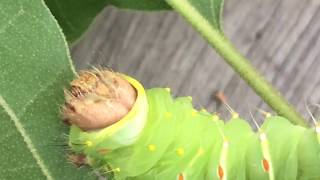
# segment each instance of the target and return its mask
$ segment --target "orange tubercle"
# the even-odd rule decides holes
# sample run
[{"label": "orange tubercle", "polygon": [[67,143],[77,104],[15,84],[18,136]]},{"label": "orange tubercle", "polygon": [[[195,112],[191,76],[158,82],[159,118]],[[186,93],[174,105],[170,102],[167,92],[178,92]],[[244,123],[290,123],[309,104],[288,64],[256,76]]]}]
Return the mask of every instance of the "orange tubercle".
[{"label": "orange tubercle", "polygon": [[224,173],[223,169],[219,164],[218,169],[218,175],[220,179],[220,180],[223,179],[224,175]]},{"label": "orange tubercle", "polygon": [[177,179],[180,180],[185,180],[183,174],[181,173],[179,174]]},{"label": "orange tubercle", "polygon": [[269,167],[269,162],[265,159],[262,160],[262,165],[265,172],[269,172],[270,166]]}]

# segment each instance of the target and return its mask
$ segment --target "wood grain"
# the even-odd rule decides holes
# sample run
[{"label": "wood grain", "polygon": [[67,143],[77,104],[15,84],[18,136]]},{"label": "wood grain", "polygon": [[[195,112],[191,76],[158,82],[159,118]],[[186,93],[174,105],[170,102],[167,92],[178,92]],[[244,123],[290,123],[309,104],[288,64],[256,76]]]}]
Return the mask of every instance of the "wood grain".
[{"label": "wood grain", "polygon": [[[170,87],[174,95],[181,96],[192,95],[194,104],[199,108],[203,107],[213,112],[218,111],[225,117],[229,117],[227,110],[214,100],[213,96],[216,91],[223,91],[228,98],[231,106],[245,118],[249,117],[249,109],[254,112],[256,107],[271,111],[268,107],[214,51],[183,18],[174,12],[169,11],[155,12],[142,12],[116,9],[108,6],[98,17],[80,41],[72,47],[72,55],[78,70],[85,69],[95,66],[109,67],[113,69],[130,75],[138,79],[147,87]],[[282,94],[308,119],[310,119],[305,107],[306,99],[312,103],[320,103],[320,0],[303,1],[299,0],[226,0],[224,18],[224,28],[227,35],[235,44]],[[262,119],[258,114],[254,113],[260,123]],[[312,108],[316,115],[318,110]]]}]

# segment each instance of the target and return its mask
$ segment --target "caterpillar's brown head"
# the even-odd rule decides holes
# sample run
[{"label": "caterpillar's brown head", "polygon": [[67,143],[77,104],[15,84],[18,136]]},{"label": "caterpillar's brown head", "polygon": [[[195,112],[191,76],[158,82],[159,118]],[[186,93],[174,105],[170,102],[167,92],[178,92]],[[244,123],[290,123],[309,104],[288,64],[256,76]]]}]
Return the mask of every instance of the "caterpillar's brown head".
[{"label": "caterpillar's brown head", "polygon": [[83,130],[94,130],[103,128],[111,125],[117,122],[129,112],[136,100],[136,91],[127,80],[125,80],[121,74],[109,71],[109,70],[96,70],[92,71],[82,71],[77,78],[71,82],[71,87],[70,92],[65,90],[65,96],[66,100],[65,105],[63,108],[63,116],[68,123],[78,126]]}]

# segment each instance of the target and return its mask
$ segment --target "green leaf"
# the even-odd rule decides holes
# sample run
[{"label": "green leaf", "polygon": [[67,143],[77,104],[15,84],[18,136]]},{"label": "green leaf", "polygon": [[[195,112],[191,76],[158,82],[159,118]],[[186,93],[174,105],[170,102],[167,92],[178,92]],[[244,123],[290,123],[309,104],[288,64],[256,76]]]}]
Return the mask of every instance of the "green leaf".
[{"label": "green leaf", "polygon": [[[224,0],[166,0],[167,2],[183,15],[185,14],[189,14],[191,16],[195,14],[201,16],[201,21],[207,21],[205,22],[191,22],[197,29],[198,23],[206,23],[213,28],[218,31],[222,32],[222,17]],[[191,19],[190,18],[186,17],[189,21],[190,23]]]},{"label": "green leaf", "polygon": [[78,39],[91,23],[95,16],[108,4],[106,0],[45,0],[45,1],[53,15],[54,15],[63,31],[66,37],[68,42],[70,43]]},{"label": "green leaf", "polygon": [[163,0],[109,0],[109,4],[115,6],[119,8],[129,9],[142,10],[167,10],[172,8]]},{"label": "green leaf", "polygon": [[120,8],[130,9],[145,10],[161,10],[170,9],[170,6],[163,0],[59,0],[45,0],[52,13],[58,21],[64,32],[66,36],[69,43],[71,43],[79,38],[88,27],[91,23],[95,17],[105,6],[109,5],[113,5]]},{"label": "green leaf", "polygon": [[0,119],[1,123],[0,130],[1,137],[0,156],[0,179],[47,179],[51,180],[56,179],[95,179],[94,175],[87,169],[80,170],[67,161],[66,156],[66,148],[67,138],[63,136],[67,131],[67,127],[62,123],[60,115],[60,106],[63,102],[63,89],[74,76],[67,45],[65,41],[62,33],[53,17],[43,1],[35,0],[18,0],[12,1],[0,0],[0,64]]}]

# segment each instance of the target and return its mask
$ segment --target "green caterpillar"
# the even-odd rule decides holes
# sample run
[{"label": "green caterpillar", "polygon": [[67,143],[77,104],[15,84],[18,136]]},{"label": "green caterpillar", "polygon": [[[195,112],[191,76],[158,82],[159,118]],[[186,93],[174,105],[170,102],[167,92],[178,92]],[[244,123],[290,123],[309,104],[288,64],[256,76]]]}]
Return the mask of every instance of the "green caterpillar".
[{"label": "green caterpillar", "polygon": [[85,155],[90,166],[103,171],[107,174],[112,174],[114,179],[141,180],[253,180],[315,180],[320,179],[320,128],[308,129],[291,124],[287,119],[279,116],[267,116],[264,123],[255,134],[249,124],[235,113],[231,119],[226,123],[217,116],[209,113],[204,110],[199,111],[193,108],[191,98],[187,97],[172,98],[169,88],[156,88],[145,91],[141,84],[133,78],[122,75],[136,89],[137,95],[136,101],[129,113],[116,123],[106,128],[94,131],[84,131],[75,125],[71,125],[69,144],[74,152]]}]

